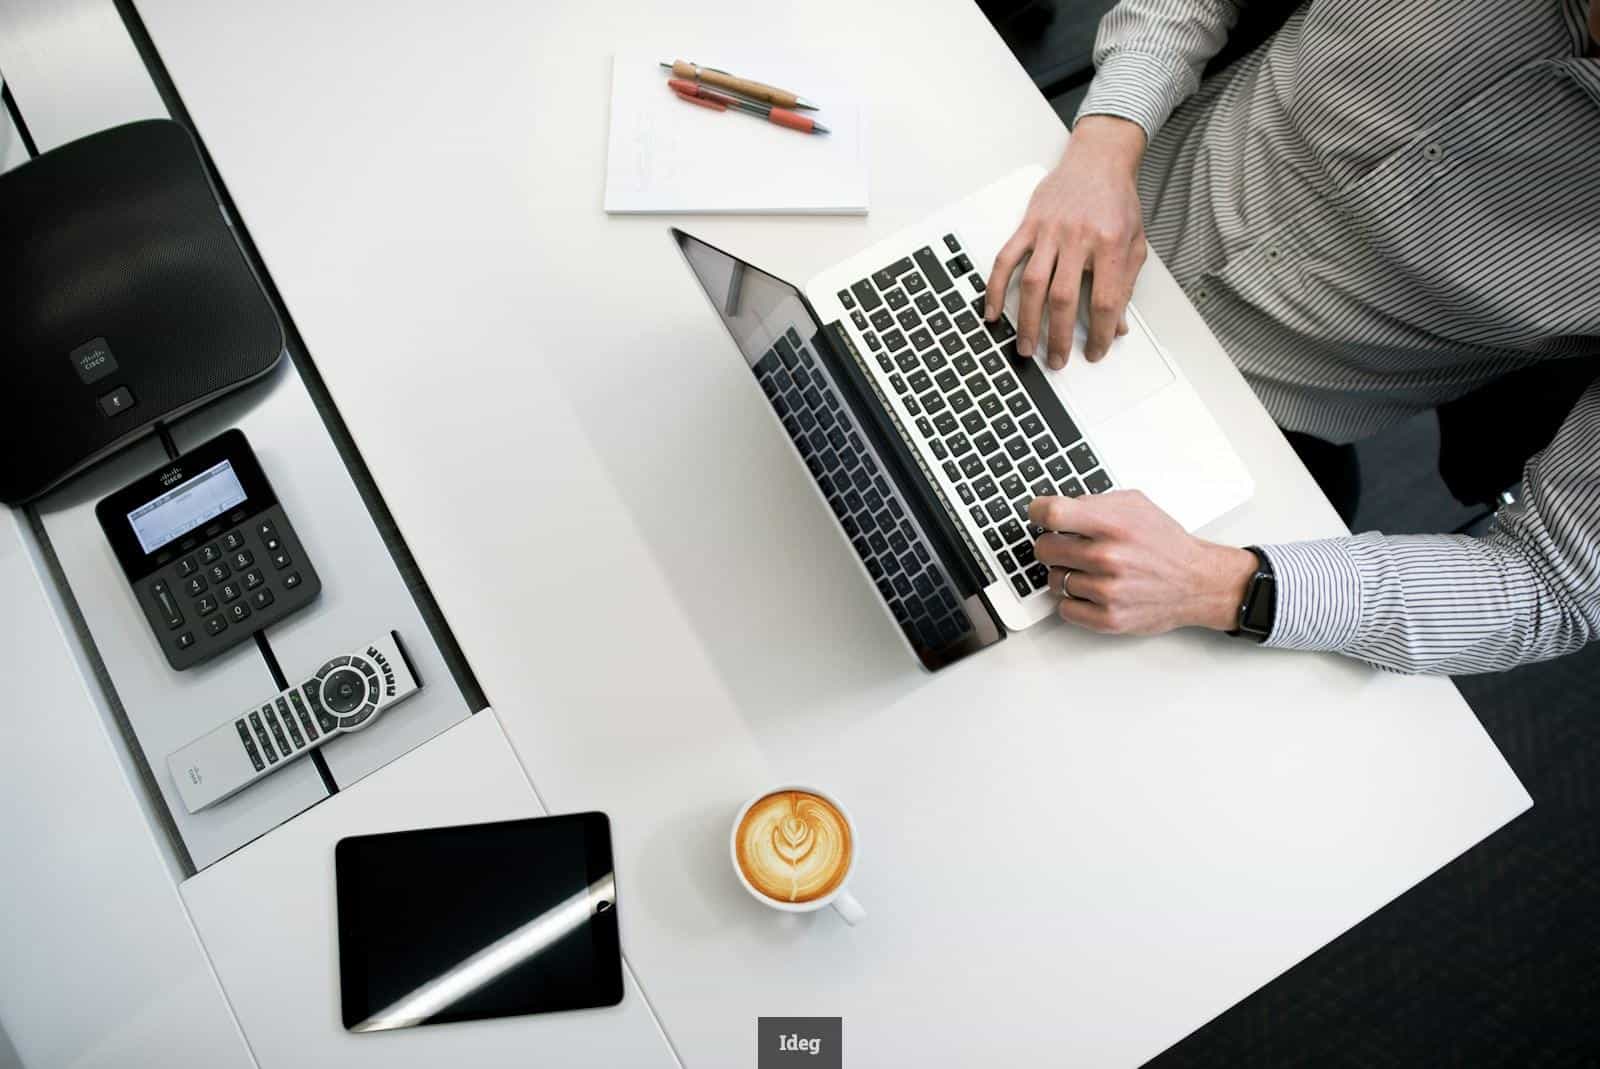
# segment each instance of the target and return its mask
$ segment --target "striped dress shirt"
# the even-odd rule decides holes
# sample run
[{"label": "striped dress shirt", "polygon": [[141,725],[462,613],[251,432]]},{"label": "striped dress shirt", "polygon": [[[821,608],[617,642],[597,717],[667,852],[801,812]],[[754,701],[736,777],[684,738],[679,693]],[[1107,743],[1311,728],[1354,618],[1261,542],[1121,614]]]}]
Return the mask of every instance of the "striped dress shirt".
[{"label": "striped dress shirt", "polygon": [[[1600,60],[1590,52],[1586,0],[1308,0],[1270,40],[1201,85],[1202,66],[1221,48],[1243,5],[1229,0],[1124,0],[1102,20],[1094,54],[1098,72],[1078,115],[1111,114],[1139,123],[1151,138],[1139,182],[1149,238],[1279,425],[1340,443],[1362,438],[1536,361],[1600,353]],[[1581,397],[1552,443],[1528,464],[1517,503],[1501,508],[1485,537],[1365,535],[1264,547],[1277,575],[1278,602],[1270,646],[1343,652],[1396,671],[1455,673],[1497,670],[1574,651],[1600,632],[1600,388],[1598,381]]]}]

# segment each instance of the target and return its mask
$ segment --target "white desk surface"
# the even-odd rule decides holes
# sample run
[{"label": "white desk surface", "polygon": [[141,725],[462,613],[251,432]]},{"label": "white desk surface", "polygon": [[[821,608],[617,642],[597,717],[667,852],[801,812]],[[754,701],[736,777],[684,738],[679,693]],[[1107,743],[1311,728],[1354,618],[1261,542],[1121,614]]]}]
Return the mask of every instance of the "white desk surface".
[{"label": "white desk surface", "polygon": [[[679,1057],[689,1066],[748,1066],[756,1015],[844,1015],[848,1064],[1135,1064],[1155,1054],[1334,937],[1523,810],[1530,800],[1448,682],[1389,677],[1334,658],[1264,652],[1208,634],[1119,642],[1047,625],[932,679],[913,669],[667,236],[665,219],[605,217],[601,206],[611,54],[641,45],[702,59],[739,53],[718,43],[780,40],[859,81],[872,108],[872,210],[865,219],[691,219],[690,229],[796,280],[1022,163],[1054,161],[1066,134],[974,6],[963,0],[751,6],[745,2],[410,4],[375,13],[313,0],[140,0],[139,9],[420,565],[546,804],[609,811],[627,892],[625,950]],[[727,821],[748,794],[796,777],[832,786],[857,814],[863,846],[854,889],[872,915],[854,930],[830,916],[780,918],[750,901],[726,868]],[[1208,533],[1234,542],[1330,534],[1338,522],[1163,267],[1152,259],[1135,298],[1252,464],[1258,497]]]}]

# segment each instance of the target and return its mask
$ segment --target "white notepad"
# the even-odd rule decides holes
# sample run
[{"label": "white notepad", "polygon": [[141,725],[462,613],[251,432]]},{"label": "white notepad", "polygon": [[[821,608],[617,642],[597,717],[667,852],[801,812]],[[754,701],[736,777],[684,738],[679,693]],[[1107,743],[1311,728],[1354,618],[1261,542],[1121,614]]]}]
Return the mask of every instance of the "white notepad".
[{"label": "white notepad", "polygon": [[827,135],[803,134],[736,111],[718,112],[679,100],[666,84],[671,74],[657,65],[674,57],[652,53],[621,53],[614,58],[605,209],[609,213],[694,212],[729,213],[865,214],[868,206],[868,177],[864,115],[858,100],[837,84],[826,84],[818,67],[780,59],[740,57],[737,65],[721,57],[694,57],[696,61],[792,90],[820,107],[812,116],[831,130]]}]

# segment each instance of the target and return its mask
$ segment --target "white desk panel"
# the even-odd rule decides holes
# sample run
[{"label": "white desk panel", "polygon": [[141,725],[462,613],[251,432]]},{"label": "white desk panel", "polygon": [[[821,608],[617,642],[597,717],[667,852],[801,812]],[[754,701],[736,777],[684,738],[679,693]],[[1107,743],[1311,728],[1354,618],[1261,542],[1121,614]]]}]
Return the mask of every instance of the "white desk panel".
[{"label": "white desk panel", "polygon": [[[446,615],[546,801],[560,809],[606,808],[629,876],[629,955],[676,1048],[690,1066],[748,1066],[757,1014],[843,1014],[851,1064],[1137,1064],[1183,1036],[1524,810],[1527,796],[1448,682],[1392,678],[1334,658],[1273,654],[1208,634],[1119,642],[1047,625],[931,679],[913,669],[665,231],[674,221],[795,281],[1017,166],[1056,159],[1066,133],[974,6],[962,1],[792,5],[505,4],[391,9],[376,34],[369,14],[302,0],[275,6],[142,0],[143,17]],[[851,73],[872,108],[872,213],[866,218],[608,218],[600,211],[611,55],[672,40],[703,60],[773,39]],[[856,889],[872,916],[853,930],[829,916],[779,918],[750,901],[726,869],[726,824],[749,793],[795,777],[834,787],[859,816],[863,847]],[[1135,299],[1251,464],[1257,498],[1210,531],[1233,542],[1337,533],[1337,519],[1164,268],[1152,258]],[[931,56],[959,66],[961,78],[933,77]]]},{"label": "white desk panel", "polygon": [[248,640],[212,660],[179,673],[168,665],[94,513],[97,501],[164,463],[166,454],[153,436],[106,460],[40,500],[35,506],[164,800],[197,868],[202,868],[324,798],[328,794],[312,761],[302,759],[223,803],[196,814],[188,813],[166,766],[166,756],[262,698],[276,693],[275,683],[254,642]]},{"label": "white desk panel", "polygon": [[[345,1032],[340,1016],[334,847],[342,837],[415,828],[540,816],[543,812],[492,711],[486,710],[458,725],[259,842],[186,882],[181,890],[262,1069],[368,1066],[396,1069],[560,1067],[564,1069],[669,1069],[678,1065],[628,971],[622,1004],[601,1009],[453,1024],[360,1035]],[[624,953],[628,952],[634,924],[626,898],[618,903]],[[618,864],[617,885],[625,890],[632,879],[630,869]]]},{"label": "white desk panel", "polygon": [[93,132],[140,119],[167,117],[167,112],[111,0],[0,0],[0,72],[7,80],[39,151],[44,152]]},{"label": "white desk panel", "polygon": [[322,592],[313,604],[267,630],[268,642],[290,684],[300,682],[332,657],[352,650],[392,629],[397,631],[425,689],[381,717],[371,728],[333,741],[321,750],[337,785],[344,788],[470,714],[454,681],[292,362],[287,359],[270,377],[172,425],[172,435],[182,452],[234,426],[245,433],[321,580]]},{"label": "white desk panel", "polygon": [[178,1048],[193,1065],[216,1069],[248,1069],[254,1065],[176,890],[163,846],[147,822],[142,788],[128,778],[118,754],[122,742],[108,735],[109,714],[81,673],[52,595],[26,546],[21,513],[0,507],[0,674],[7,691],[0,721],[0,856],[4,858],[0,894],[0,1025],[25,1066],[121,1069],[173,1066]]}]

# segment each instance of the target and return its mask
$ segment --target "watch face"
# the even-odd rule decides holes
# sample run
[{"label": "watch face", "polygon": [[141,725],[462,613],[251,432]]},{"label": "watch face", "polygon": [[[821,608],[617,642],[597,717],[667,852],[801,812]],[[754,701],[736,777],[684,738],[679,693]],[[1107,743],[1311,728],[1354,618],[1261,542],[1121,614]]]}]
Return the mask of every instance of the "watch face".
[{"label": "watch face", "polygon": [[1272,576],[1258,573],[1252,581],[1242,622],[1245,630],[1265,636],[1270,633],[1275,619],[1275,581]]}]

